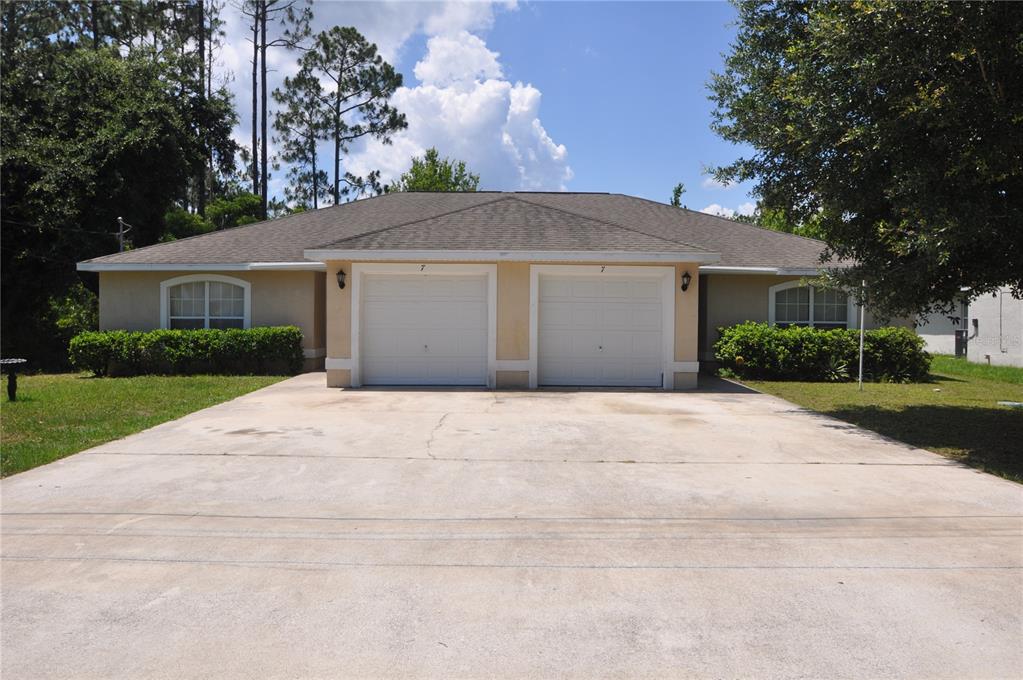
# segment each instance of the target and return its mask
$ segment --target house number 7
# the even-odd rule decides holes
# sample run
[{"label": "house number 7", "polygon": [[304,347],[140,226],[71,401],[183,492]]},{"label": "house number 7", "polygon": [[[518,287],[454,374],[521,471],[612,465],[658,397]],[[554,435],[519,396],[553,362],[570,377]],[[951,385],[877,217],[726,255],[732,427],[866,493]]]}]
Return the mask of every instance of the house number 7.
[{"label": "house number 7", "polygon": [[425,270],[426,265],[424,264],[422,264],[420,270],[421,272]]}]

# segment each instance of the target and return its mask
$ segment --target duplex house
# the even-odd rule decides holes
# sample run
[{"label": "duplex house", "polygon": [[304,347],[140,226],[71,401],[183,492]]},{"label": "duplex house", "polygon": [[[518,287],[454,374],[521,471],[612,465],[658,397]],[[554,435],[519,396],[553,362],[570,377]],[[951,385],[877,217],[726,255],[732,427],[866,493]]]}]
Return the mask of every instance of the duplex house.
[{"label": "duplex house", "polygon": [[626,195],[603,193],[480,192],[476,193],[395,193],[83,261],[77,268],[99,274],[101,329],[224,328],[292,324],[302,329],[308,369],[325,368],[328,386],[395,385],[474,385],[505,388],[552,386],[645,386],[680,389],[695,387],[700,362],[712,360],[717,328],[750,320],[834,328],[855,328],[860,318],[852,298],[840,291],[814,288],[805,279],[818,273],[824,243]]}]

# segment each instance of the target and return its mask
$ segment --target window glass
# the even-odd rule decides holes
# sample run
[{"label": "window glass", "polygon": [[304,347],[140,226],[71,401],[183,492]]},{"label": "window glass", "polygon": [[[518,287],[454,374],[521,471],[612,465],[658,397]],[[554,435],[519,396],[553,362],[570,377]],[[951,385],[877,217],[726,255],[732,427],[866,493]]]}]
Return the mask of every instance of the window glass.
[{"label": "window glass", "polygon": [[170,290],[170,317],[203,317],[205,313],[205,282],[190,282],[173,286]]},{"label": "window glass", "polygon": [[211,318],[209,322],[209,328],[216,329],[243,328],[244,323],[242,318]]},{"label": "window glass", "polygon": [[230,328],[244,328],[245,292],[243,287],[229,283],[218,281],[195,281],[176,285],[169,288],[169,327],[173,329]]},{"label": "window glass", "polygon": [[777,323],[786,325],[799,324],[804,325],[810,322],[809,307],[809,289],[805,287],[794,287],[775,292],[775,319]]},{"label": "window glass", "polygon": [[848,309],[847,296],[844,292],[832,289],[824,289],[814,288],[814,311],[813,318],[815,327],[832,327],[843,328],[847,326]]},{"label": "window glass", "polygon": [[176,318],[172,317],[170,320],[170,329],[200,329],[204,328],[204,319],[200,318]]},{"label": "window glass", "polygon": [[242,318],[244,314],[244,291],[240,286],[212,280],[209,284],[210,305],[209,312],[211,318],[227,317],[232,318]]}]

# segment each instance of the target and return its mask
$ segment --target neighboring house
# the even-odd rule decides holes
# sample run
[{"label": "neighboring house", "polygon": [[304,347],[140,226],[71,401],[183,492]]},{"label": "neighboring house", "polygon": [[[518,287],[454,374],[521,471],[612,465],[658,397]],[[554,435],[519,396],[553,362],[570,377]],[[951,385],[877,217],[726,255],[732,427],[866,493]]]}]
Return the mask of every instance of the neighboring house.
[{"label": "neighboring house", "polygon": [[982,295],[971,301],[969,305],[970,326],[969,331],[970,337],[967,343],[967,357],[969,361],[1002,365],[1023,366],[1023,300],[1014,298],[1009,288],[1005,287],[995,292]]},{"label": "neighboring house", "polygon": [[965,356],[971,362],[999,365],[1023,366],[1023,300],[1014,298],[1010,288],[1004,287],[994,292],[982,295],[968,302],[964,300],[955,314],[949,315],[933,314],[918,321],[918,332],[925,340],[927,350],[933,353],[952,354],[962,354],[962,339],[958,352],[955,338],[957,331],[965,342]]},{"label": "neighboring house", "polygon": [[694,387],[700,362],[712,360],[718,328],[748,320],[855,328],[859,317],[852,300],[840,292],[807,288],[801,279],[816,274],[823,243],[625,195],[589,193],[396,193],[80,262],[79,270],[99,273],[101,329],[222,328],[293,324],[303,329],[308,368],[326,367],[328,386],[403,384],[474,385],[525,388],[554,385]]},{"label": "neighboring house", "polygon": [[[935,354],[959,355],[962,350],[962,339],[966,334],[962,331],[967,331],[969,306],[966,300],[959,301],[952,313],[946,314],[936,313],[919,317],[916,323],[917,332],[925,342],[925,347],[928,352]],[[957,348],[957,333],[960,334],[959,347]]]}]

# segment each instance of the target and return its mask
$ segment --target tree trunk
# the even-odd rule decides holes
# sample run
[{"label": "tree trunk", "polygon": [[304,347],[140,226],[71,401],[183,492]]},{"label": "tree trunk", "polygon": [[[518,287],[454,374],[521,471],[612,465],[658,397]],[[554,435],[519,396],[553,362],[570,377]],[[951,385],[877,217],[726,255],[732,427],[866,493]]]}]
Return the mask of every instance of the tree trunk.
[{"label": "tree trunk", "polygon": [[[214,52],[215,31],[214,22],[219,16],[219,10],[216,4],[216,0],[210,0],[209,11],[209,29],[206,33],[207,45],[206,51],[207,57],[204,78],[204,84],[207,102],[212,98],[212,87]],[[207,180],[210,191],[213,190],[215,177],[214,170],[214,160],[212,150],[207,155]]]},{"label": "tree trunk", "polygon": [[99,9],[97,0],[92,0],[90,3],[90,16],[93,50],[98,50],[100,45],[100,40],[98,24],[98,13]]},{"label": "tree trunk", "polygon": [[336,91],[335,100],[333,125],[334,147],[334,179],[333,196],[335,205],[340,204],[340,157],[341,145],[340,141],[341,133],[341,97],[340,84]]},{"label": "tree trunk", "polygon": [[318,183],[317,170],[316,147],[316,139],[315,135],[311,135],[309,139],[310,141],[310,150],[312,177],[313,192],[312,201],[314,210],[318,209]]},{"label": "tree trunk", "polygon": [[[198,35],[199,65],[199,94],[201,105],[205,115],[206,96],[205,77],[207,55],[206,50],[206,16],[204,0],[198,0]],[[198,192],[197,211],[200,216],[205,216],[207,196],[207,177],[206,166],[211,155],[205,133],[201,141],[203,156],[203,161],[196,177]]]},{"label": "tree trunk", "polygon": [[266,37],[267,21],[266,0],[261,0],[262,12],[260,44],[261,58],[261,101],[260,105],[261,127],[260,153],[261,173],[261,216],[264,221],[267,217],[268,200],[267,125],[267,80],[266,57],[267,44]]},{"label": "tree trunk", "polygon": [[258,139],[258,80],[259,46],[260,0],[253,0],[254,11],[252,31],[253,35],[253,48],[251,84],[252,90],[251,130],[252,142],[251,151],[253,194],[260,195],[259,172]]}]

